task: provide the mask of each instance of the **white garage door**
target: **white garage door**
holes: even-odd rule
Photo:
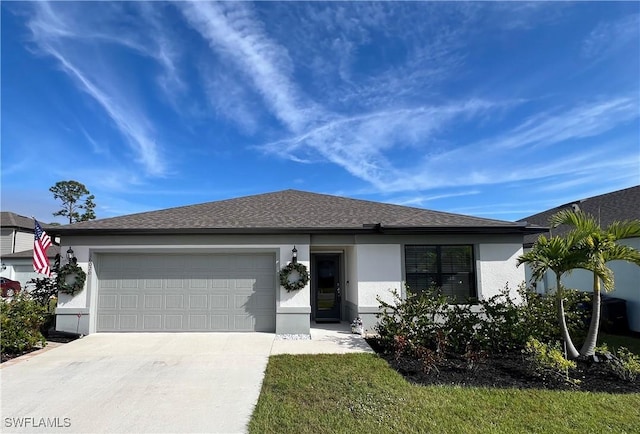
[[[97,332],[141,331],[145,332],[190,331],[275,331],[275,256],[271,254],[210,254],[206,255],[102,254],[96,264],[98,283],[98,309]]]

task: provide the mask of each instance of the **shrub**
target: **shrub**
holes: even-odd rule
[[[517,290],[523,302],[515,303],[511,298],[508,286],[489,299],[467,304],[449,304],[448,299],[434,287],[419,294],[413,293],[408,287],[406,299],[402,299],[397,291],[393,291],[393,301],[389,303],[378,300],[382,308],[376,330],[379,335],[379,343],[388,352],[392,352],[398,357],[402,355],[416,356],[418,349],[426,355],[426,349],[435,350],[441,346],[437,340],[447,342],[443,351],[460,356],[469,355],[475,360],[477,354],[491,354],[518,351],[523,349],[531,336],[542,342],[561,342],[561,337],[556,316],[555,297],[534,293],[523,284]],[[565,290],[566,322],[573,337],[584,331],[586,311],[579,307],[589,302],[589,295],[575,290]]]
[[[415,350],[420,346],[435,349],[433,345],[426,345],[425,343],[431,342],[442,327],[442,320],[445,316],[448,309],[447,299],[432,289],[419,294],[412,293],[408,289],[406,298],[402,299],[396,290],[392,291],[393,300],[390,304],[378,298],[381,308],[381,313],[377,314],[378,322],[376,329],[379,335],[379,342],[387,352],[394,351],[398,356],[398,351],[408,354],[415,354]],[[399,347],[398,343],[399,339],[401,343]]]
[[[45,320],[46,308],[37,303],[28,293],[22,292],[9,301],[2,300],[0,303],[0,321],[2,332],[0,335],[0,344],[3,352],[17,354],[30,350],[39,345],[45,345],[45,340],[40,329]]]
[[[522,315],[523,305],[516,305],[510,297],[510,292],[508,284],[500,293],[490,298],[479,303],[483,313],[478,324],[478,331],[482,338],[481,340],[484,344],[483,348],[487,351],[494,353],[499,353],[512,350],[518,350],[522,348],[529,336]],[[524,287],[520,287],[520,291],[524,292]]]
[[[614,359],[610,365],[612,370],[616,376],[623,380],[631,382],[635,381],[640,375],[640,356],[634,354],[624,347],[619,347],[615,352]]]
[[[565,358],[562,350],[557,342],[552,345],[541,342],[534,338],[530,338],[527,342],[523,351],[525,358],[534,372],[544,377],[549,375],[553,377],[558,377],[569,383],[575,383],[576,381],[569,378],[568,371],[576,367],[576,363]]]
[[[57,299],[58,286],[55,278],[35,278],[27,282],[34,285],[33,289],[29,291],[34,301],[46,308],[48,312],[52,313],[55,308],[55,303],[52,301]]]
[[[455,304],[449,306],[446,312],[441,328],[447,340],[447,350],[458,355],[479,351],[487,348],[487,335],[481,332],[487,327],[483,327],[484,320],[480,311],[473,311],[473,305],[469,304]]]

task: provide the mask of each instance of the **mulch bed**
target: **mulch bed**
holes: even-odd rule
[[[466,387],[478,387],[501,388],[563,390],[616,393],[640,393],[640,378],[633,382],[621,380],[608,370],[605,361],[595,362],[591,360],[578,360],[576,369],[570,371],[570,379],[579,380],[578,384],[569,383],[562,377],[554,374],[540,375],[535,373],[530,369],[522,354],[515,353],[485,358],[468,368],[463,360],[448,360],[436,366],[428,372],[424,370],[421,362],[415,358],[405,357],[396,358],[391,354],[384,354],[375,339],[366,339],[376,352],[388,362],[391,367],[402,375],[410,382],[421,385],[454,385]]]

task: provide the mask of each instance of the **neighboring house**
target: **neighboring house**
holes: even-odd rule
[[[23,289],[29,280],[38,277],[44,277],[33,270],[34,221],[33,218],[22,216],[12,212],[2,211],[0,215],[1,238],[0,239],[0,256],[1,262],[0,275],[9,279],[19,281]],[[46,252],[52,262],[59,251],[59,246],[52,245]],[[41,225],[48,233],[51,225],[41,223]]]
[[[594,216],[603,228],[616,221],[640,219],[640,186],[633,187],[568,203],[540,213],[525,218],[520,221],[547,227],[552,215],[562,210],[567,209],[581,210]],[[614,261],[609,264],[615,275],[615,289],[604,296],[620,298],[626,300],[627,312],[630,329],[636,332],[640,332],[640,266],[621,261]],[[591,273],[583,270],[575,270],[570,274],[563,276],[562,281],[566,287],[587,291],[591,291],[593,286],[593,278]],[[541,292],[549,291],[555,287],[555,275],[549,271],[544,277],[542,281],[536,283],[537,290]],[[549,230],[545,235],[564,235],[571,229],[568,225]],[[620,244],[625,244],[640,250],[640,237],[622,240]],[[525,249],[530,248],[539,235],[525,235]],[[527,266],[526,274],[528,282],[531,276],[530,270]]]
[[[6,268],[2,271],[1,275],[10,279],[15,280],[20,282],[22,288],[29,288],[28,282],[35,278],[43,278],[45,276],[34,271],[33,262],[33,249],[29,250],[10,254],[2,257],[2,265]],[[60,247],[52,244],[47,251],[47,255],[49,259],[52,269],[54,263],[55,257],[60,251]]]
[[[0,213],[0,256],[4,256],[12,253],[25,251],[33,248],[34,236],[34,219],[9,212],[4,211]]]
[[[405,282],[414,288],[424,288],[431,282],[438,284],[449,296],[487,298],[499,292],[508,283],[513,290],[524,280],[524,269],[516,267],[516,260],[522,252],[523,236],[541,231],[525,224],[480,218],[293,190],[277,192],[55,227],[53,233],[62,237],[62,250],[73,249],[79,264],[87,273],[85,289],[74,296],[60,294],[57,311],[57,330],[83,333],[141,331],[261,331],[282,334],[309,334],[311,321],[350,321],[359,315],[367,329],[373,328],[379,308],[377,297],[390,302],[392,289],[404,293]],[[309,267],[310,283],[300,291],[288,292],[279,285],[278,272],[291,261],[294,247],[299,262]]]

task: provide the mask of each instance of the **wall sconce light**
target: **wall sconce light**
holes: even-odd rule
[[[5,271],[7,267],[3,262],[0,267],[0,271]]]
[[[292,263],[295,264],[297,263],[297,250],[294,244],[294,248],[292,250]]]
[[[75,257],[74,252],[71,247],[67,250],[66,255],[67,259],[69,263],[74,265],[77,264],[77,258]]]

